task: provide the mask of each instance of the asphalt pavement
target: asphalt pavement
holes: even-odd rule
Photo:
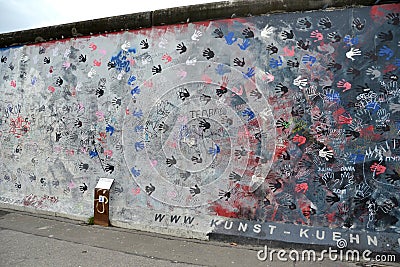
[[[0,266],[44,266],[131,266],[161,266],[227,266],[231,267],[238,266],[278,266],[322,266],[326,267],[335,266],[400,266],[399,263],[389,262],[383,263],[359,261],[347,262],[317,256],[316,260],[305,260],[293,261],[289,254],[289,247],[285,247],[287,254],[279,260],[276,252],[272,261],[268,257],[264,261],[259,259],[266,258],[264,245],[252,245],[219,241],[205,241],[173,237],[169,236],[114,227],[105,227],[87,224],[83,222],[62,218],[11,210],[1,208],[0,213]],[[282,248],[277,248],[268,248],[269,255],[273,249],[277,251]]]

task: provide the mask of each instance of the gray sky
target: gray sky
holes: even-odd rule
[[[202,3],[217,2],[221,0],[144,0],[140,1],[136,0],[113,0],[109,1],[93,0],[0,0],[0,33],[10,32],[60,24],[98,18],[160,9],[172,7],[191,5]]]

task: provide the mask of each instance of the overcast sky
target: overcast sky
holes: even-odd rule
[[[0,33],[10,32],[60,24],[98,18],[160,9],[172,7],[191,5],[202,3],[217,2],[223,0],[144,0],[140,1],[136,0],[114,0],[108,1],[96,0],[98,1],[90,0],[0,0]]]

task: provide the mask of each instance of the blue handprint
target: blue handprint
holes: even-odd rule
[[[283,65],[283,62],[281,56],[279,56],[278,60],[273,58],[270,59],[269,66],[273,68],[276,68]]]
[[[242,110],[242,116],[245,117],[247,116],[247,118],[248,116],[247,121],[250,121],[255,118],[255,114],[254,113],[250,108],[246,108],[243,112]]]
[[[132,115],[135,117],[140,118],[143,116],[143,113],[141,109],[133,111]]]
[[[143,141],[137,141],[139,142],[135,142],[135,150],[138,151],[142,150],[144,149],[144,145]]]
[[[372,102],[368,103],[365,107],[365,108],[373,111],[372,114],[376,113],[381,107],[378,103],[374,102]]]
[[[400,58],[396,58],[395,63],[396,66],[399,67],[400,67]]]
[[[309,63],[309,66],[312,66],[316,61],[317,60],[316,57],[306,54],[304,57],[303,55],[302,62],[305,64]]]
[[[392,50],[388,47],[386,45],[384,46],[380,49],[378,54],[380,55],[378,56],[386,56],[387,54],[386,60],[390,60],[392,58],[394,54]]]
[[[248,79],[254,76],[255,74],[254,67],[250,68],[248,68],[247,73],[242,72],[242,73],[244,77],[244,78]]]
[[[134,177],[136,177],[140,176],[140,170],[138,169],[137,171],[134,166],[133,168],[132,166],[131,170],[131,174],[132,173]]]
[[[96,149],[94,149],[90,151],[89,154],[90,158],[94,158],[98,156],[98,151],[97,153]]]
[[[106,126],[106,132],[109,132],[110,134],[111,137],[113,133],[114,133],[115,129],[114,127],[109,124]]]
[[[137,86],[131,90],[131,95],[134,96],[136,94],[140,94],[140,88]]]
[[[215,69],[218,74],[222,76],[226,73],[229,73],[230,71],[230,69],[224,67],[226,66],[223,64],[218,64],[217,68]]]
[[[231,45],[237,41],[237,39],[238,38],[234,37],[234,32],[229,32],[228,34],[224,36],[227,44],[230,45]]]
[[[136,126],[135,127],[135,132],[137,133],[143,131],[144,129],[143,125],[138,125]]]
[[[250,40],[248,39],[244,39],[242,44],[238,44],[238,46],[239,46],[241,50],[246,50],[250,45]]]
[[[134,48],[129,48],[128,51],[130,54],[131,52],[135,54],[136,53],[136,49]]]
[[[214,156],[214,157],[218,154],[220,153],[220,148],[216,143],[215,145],[215,149],[214,147],[210,147],[208,151],[208,153]]]
[[[128,80],[127,84],[130,85],[132,85],[133,82],[136,81],[136,77],[133,75],[131,75]]]

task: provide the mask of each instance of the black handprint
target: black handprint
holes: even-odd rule
[[[387,172],[385,178],[389,183],[393,184],[398,181],[400,180],[400,177],[397,171],[395,170],[393,170],[393,174],[387,174]]]
[[[56,85],[59,86],[61,86],[63,83],[63,79],[60,77],[58,77],[56,81]]]
[[[81,162],[79,166],[79,169],[82,171],[87,171],[89,168],[89,164]]]
[[[365,26],[366,21],[365,19],[363,24],[359,18],[357,18],[353,20],[353,27],[354,27],[358,30],[362,30]]]
[[[287,92],[288,94],[288,87],[284,85],[281,83],[280,83],[275,87],[275,91],[276,93],[281,95],[282,96],[286,94]]]
[[[201,163],[202,163],[202,159],[199,154],[199,157],[195,156],[192,156],[191,159],[194,164]]]
[[[257,99],[261,99],[262,97],[262,93],[256,89],[250,92],[250,96],[255,97]]]
[[[323,18],[321,18],[319,22],[319,26],[321,26],[324,30],[328,29],[332,27],[332,24],[329,18],[327,17]]]
[[[43,60],[44,64],[50,64],[50,57],[45,57]]]
[[[312,25],[312,23],[306,18],[301,18],[297,21],[297,25],[298,24],[300,28],[305,29],[309,29]]]
[[[327,37],[328,37],[329,41],[330,39],[332,43],[340,42],[342,38],[337,32],[331,32],[333,33],[329,33]]]
[[[333,204],[340,201],[340,199],[338,195],[336,193],[332,192],[332,195],[334,196],[326,196],[326,200],[330,205],[334,205]]]
[[[21,189],[22,185],[21,187],[21,183],[15,183],[15,187],[18,189]]]
[[[288,60],[287,62],[287,66],[289,67],[293,67],[298,68],[300,64],[298,60],[296,59],[298,58],[294,58],[295,60],[296,61]]]
[[[96,88],[96,93],[95,93],[98,98],[104,95],[104,91],[103,88],[98,88],[97,90]]]
[[[346,129],[345,132],[345,136],[348,137],[352,137],[352,140],[355,140],[360,137],[360,132],[352,130]]]
[[[308,49],[310,45],[310,42],[307,40],[305,43],[303,40],[299,40],[297,43],[298,48],[305,50],[309,50]]]
[[[174,157],[173,155],[171,158],[166,158],[166,165],[167,163],[168,167],[172,167],[171,166],[176,164],[177,162],[175,158]]]
[[[243,30],[242,34],[243,34],[245,38],[254,38],[254,32],[249,28],[247,28]]]
[[[87,58],[86,55],[80,54],[79,59],[78,57],[79,61],[80,62],[84,62],[82,63],[86,62]]]
[[[199,125],[202,129],[203,127],[203,132],[209,129],[210,129],[211,126],[209,122],[208,122],[203,118],[204,119],[200,120]]]
[[[120,107],[122,103],[122,99],[120,98],[115,97],[112,101],[112,103],[115,107],[116,106]]]
[[[399,25],[400,23],[399,13],[389,13],[386,17],[388,20],[388,24],[397,25]]]
[[[108,62],[107,67],[108,65],[108,70],[109,70],[116,67],[116,63],[114,62],[110,62],[112,61]]]
[[[180,173],[180,178],[182,178],[185,182],[191,175],[192,174],[188,171],[184,171],[186,172]]]
[[[205,49],[203,52],[203,56],[206,57],[207,61],[208,60],[214,57],[215,55],[213,51],[209,48]]]
[[[235,172],[233,170],[229,175],[229,179],[235,181],[233,182],[237,182],[241,180],[242,178],[242,176],[241,176]]]
[[[342,65],[338,63],[336,63],[333,59],[332,61],[328,63],[326,70],[328,70],[337,71],[342,69]]]
[[[227,89],[224,85],[220,85],[220,88],[216,89],[216,93],[218,97],[220,97],[224,94],[227,93]]]
[[[145,187],[145,189],[146,193],[150,196],[155,190],[155,186],[150,183],[149,185]]]
[[[247,151],[242,147],[241,146],[241,150],[235,150],[234,155],[239,159],[241,159],[242,156],[246,156],[247,155]]]
[[[283,39],[283,40],[292,39],[294,38],[294,34],[292,30],[289,31],[291,32],[286,31],[282,32],[281,35]]]
[[[212,32],[216,35],[215,38],[223,38],[224,36],[223,32],[222,32],[221,28],[217,28]]]
[[[356,77],[357,75],[358,77],[361,73],[359,70],[352,67],[347,70],[347,74],[351,74]]]
[[[161,122],[158,127],[158,130],[163,132],[164,133],[169,130],[169,126],[167,125],[163,122]]]
[[[1,58],[1,63],[6,63],[7,61],[7,57],[3,56]]]
[[[196,185],[192,187],[191,186],[190,190],[189,190],[192,195],[193,196],[194,196],[200,193],[200,188]]]
[[[245,61],[243,57],[241,61],[240,59],[236,57],[233,61],[234,62],[234,66],[238,66],[243,67],[245,65]]]
[[[180,52],[180,54],[182,54],[186,52],[187,50],[187,48],[183,42],[179,44],[178,43],[176,50]]]
[[[398,81],[399,78],[398,75],[397,75],[393,72],[387,72],[389,73],[385,73],[383,76],[384,79],[387,79],[393,81]]]
[[[9,67],[8,67],[11,71],[14,70],[14,64],[13,66],[12,61],[9,65]]]
[[[187,98],[190,97],[190,94],[186,88],[183,88],[183,89],[179,91],[179,96],[182,101],[183,101]]]
[[[268,55],[276,54],[278,51],[279,50],[278,47],[277,47],[272,43],[265,48],[269,51],[270,51],[270,54]]]
[[[282,183],[280,181],[276,180],[275,179],[276,183],[269,185],[270,189],[274,192],[276,192],[278,189],[282,188]]]
[[[39,54],[44,54],[46,50],[46,48],[41,46],[39,49]]]
[[[161,65],[157,65],[159,66],[154,66],[152,67],[152,71],[153,75],[163,72],[162,71]]]
[[[105,172],[107,172],[111,174],[112,174],[115,168],[116,167],[110,164],[106,164],[104,168]]]
[[[355,89],[356,89],[357,92],[365,93],[369,93],[371,90],[371,88],[366,82],[365,85],[357,85]]]
[[[230,191],[226,191],[226,192],[221,190],[219,193],[219,199],[225,198],[225,201],[228,201],[229,200],[231,196],[231,192]]]
[[[381,39],[381,42],[392,41],[393,39],[393,34],[391,30],[390,29],[387,33],[383,32],[381,32],[378,34],[378,38]]]
[[[29,178],[31,182],[36,181],[36,177],[37,178],[35,174],[34,173],[30,173],[29,176]]]
[[[88,190],[88,188],[86,184],[84,182],[83,185],[79,186],[80,191],[84,193],[84,192]]]
[[[209,101],[211,101],[211,96],[203,94],[200,96],[200,100],[204,102],[206,103],[204,104],[208,104]]]
[[[74,126],[79,128],[82,127],[83,124],[81,120],[77,119],[74,124]]]
[[[143,39],[145,40],[141,40],[140,45],[141,45],[141,49],[148,49],[149,47],[149,45],[147,39]]]
[[[364,58],[370,59],[371,62],[377,61],[378,59],[378,55],[372,50],[370,51],[369,51],[364,54]]]

